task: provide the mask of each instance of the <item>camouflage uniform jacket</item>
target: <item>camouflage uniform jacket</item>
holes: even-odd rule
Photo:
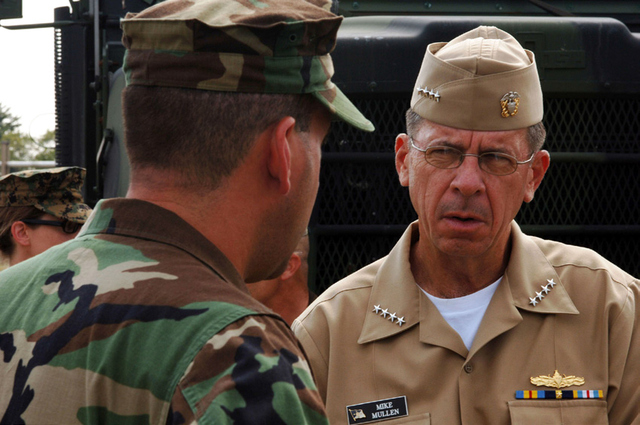
[[[144,201],[122,199],[101,201],[77,238],[0,273],[0,424],[82,423],[145,424],[186,423],[327,424],[324,409],[300,346],[285,322],[251,297],[236,269],[212,243],[173,213]]]

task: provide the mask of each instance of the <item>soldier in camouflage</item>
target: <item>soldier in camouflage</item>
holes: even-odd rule
[[[78,167],[59,167],[50,169],[29,170],[8,174],[0,178],[0,251],[9,264],[13,265],[39,254],[52,246],[66,241],[74,237],[91,212],[91,208],[84,203],[81,191],[86,171]]]
[[[280,275],[305,229],[318,188],[320,147],[334,117],[367,131],[374,128],[330,81],[333,72],[330,56],[341,19],[330,12],[329,2],[290,0],[247,2],[224,0],[167,0],[121,22],[127,51],[124,67],[128,84],[123,95],[126,146],[131,163],[131,181],[127,198],[100,201],[77,238],[0,273],[0,423],[113,424],[185,424],[208,423],[264,424],[327,424],[326,414],[303,351],[284,320],[251,297],[245,283]]]

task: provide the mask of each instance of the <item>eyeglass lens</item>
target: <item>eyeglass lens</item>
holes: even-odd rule
[[[484,153],[479,155],[473,154],[464,154],[460,151],[456,149],[447,147],[431,147],[424,151],[426,161],[432,165],[439,168],[458,168],[462,163],[465,156],[474,156],[478,158],[479,166],[484,171],[497,175],[505,175],[513,173],[517,169],[518,163],[516,159],[505,154],[497,153]]]
[[[81,224],[80,223],[64,220],[62,223],[62,228],[65,233],[71,234],[77,232],[81,226]]]

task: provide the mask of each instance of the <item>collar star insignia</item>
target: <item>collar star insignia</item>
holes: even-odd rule
[[[530,296],[529,300],[530,300],[529,304],[533,305],[534,307],[539,303],[540,303],[545,296],[546,295],[550,293],[553,288],[556,284],[557,283],[552,280],[554,279],[547,279],[548,284],[546,285],[541,285],[541,291],[539,292],[534,291],[536,295],[532,299]]]
[[[386,319],[390,320],[392,323],[397,324],[400,328],[406,321],[403,315],[401,318],[396,312],[390,313],[387,308],[382,308],[380,304],[374,306],[372,311],[377,315],[379,315]]]

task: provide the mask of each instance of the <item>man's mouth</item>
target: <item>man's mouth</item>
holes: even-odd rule
[[[455,214],[448,214],[444,216],[447,219],[457,220],[458,221],[465,222],[482,221],[480,217],[469,215],[459,214],[461,215]]]
[[[444,215],[443,219],[449,229],[456,232],[461,232],[465,233],[478,231],[485,221],[483,218],[475,214],[459,213],[449,213]]]

